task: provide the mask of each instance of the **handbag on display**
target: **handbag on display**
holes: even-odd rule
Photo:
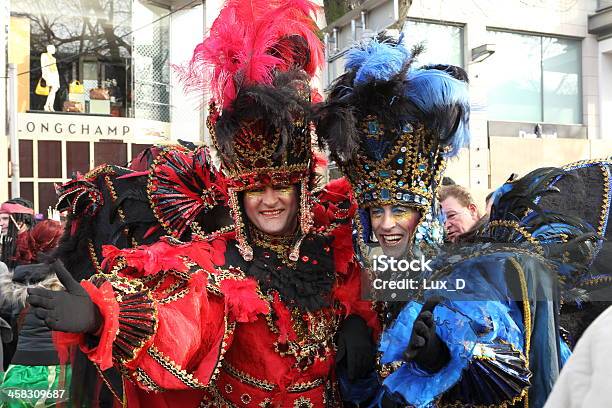
[[[50,88],[46,85],[46,81],[42,78],[40,78],[36,86],[35,90],[35,94],[42,96],[48,96],[50,92]]]
[[[93,88],[92,90],[91,88],[89,95],[90,95],[90,99],[97,100],[109,100],[110,98],[110,94],[109,89],[105,88]]]
[[[84,86],[81,82],[77,80],[73,80],[69,85],[69,93],[76,94],[84,94],[85,92]]]
[[[81,102],[69,101],[64,101],[63,106],[63,111],[66,112],[84,112],[84,106]]]

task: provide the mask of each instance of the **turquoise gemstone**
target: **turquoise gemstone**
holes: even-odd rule
[[[382,177],[389,177],[389,173],[390,172],[386,171],[382,170],[384,171],[379,171],[379,175]]]
[[[399,158],[398,160],[397,158],[397,163],[400,164],[401,164],[405,161],[401,158]]]
[[[378,122],[374,121],[369,121],[368,124],[368,130],[369,134],[374,134],[378,133],[379,127]]]
[[[418,168],[420,171],[424,171],[426,168],[427,167],[423,164],[419,164],[418,167]]]

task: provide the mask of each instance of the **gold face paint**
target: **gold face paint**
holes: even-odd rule
[[[294,189],[293,186],[275,186],[274,189],[274,191],[278,193],[278,194],[286,197],[291,195],[294,193]]]
[[[250,191],[245,191],[245,197],[249,199],[254,199],[263,196],[264,192],[264,190],[248,190]]]
[[[409,207],[401,206],[394,206],[392,210],[392,213],[394,217],[400,221],[404,221],[411,220],[415,217],[419,215],[419,212]]]
[[[290,197],[294,192],[294,186],[278,185],[280,186],[273,186],[272,188],[277,195],[285,197]],[[251,190],[245,191],[245,197],[249,199],[254,199],[259,198],[264,195],[265,191],[265,187],[264,189]]]

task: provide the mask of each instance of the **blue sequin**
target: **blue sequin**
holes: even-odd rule
[[[369,134],[377,134],[379,129],[379,127],[378,122],[374,121],[369,121],[368,124],[368,130]]]

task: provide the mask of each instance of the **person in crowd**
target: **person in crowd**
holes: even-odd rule
[[[17,241],[17,236],[21,233],[26,231],[32,227],[35,222],[34,215],[33,206],[30,201],[20,198],[15,198],[5,202],[0,205],[0,226],[1,230],[0,237],[0,260],[10,268],[15,267],[15,252]]]
[[[455,243],[460,240],[463,235],[466,235],[478,230],[486,222],[487,218],[482,216],[477,205],[469,192],[466,188],[459,185],[451,185],[447,186],[443,186],[439,189],[438,194],[440,203],[445,220],[444,226],[449,241]]]
[[[374,287],[374,294],[387,301],[384,307],[385,328],[379,344],[380,364],[378,371],[382,386],[374,400],[373,405],[386,407],[473,406],[504,407],[518,404],[541,408],[558,374],[562,346],[556,330],[558,304],[554,291],[554,275],[547,262],[515,244],[502,246],[486,244],[462,248],[451,245],[441,248],[429,268],[402,272],[399,268],[391,279],[397,284],[413,278],[417,285],[398,292],[401,296],[386,296],[394,290]],[[331,88],[328,100],[320,107],[317,133],[329,146],[332,157],[351,182],[360,208],[357,228],[360,247],[367,244],[373,230],[383,253],[397,255],[408,261],[421,260],[418,246],[432,230],[432,208],[442,177],[445,162],[467,144],[469,108],[466,73],[461,68],[441,65],[412,68],[412,63],[419,49],[408,50],[400,40],[381,36],[357,45],[345,55],[347,70]],[[376,388],[362,383],[346,383],[345,393],[354,397]],[[477,208],[468,209],[473,200],[468,200],[461,209],[455,205],[456,214],[478,221]],[[510,243],[508,236],[499,236],[500,243]],[[454,214],[442,203],[447,216]]]
[[[60,397],[59,392],[64,392],[69,385],[70,375],[70,367],[62,369],[52,338],[51,330],[46,326],[44,321],[36,316],[26,302],[27,288],[38,287],[56,291],[64,289],[47,264],[37,264],[38,254],[48,254],[56,247],[62,233],[61,223],[51,220],[45,220],[37,224],[30,230],[18,235],[16,259],[18,265],[12,274],[4,264],[0,264],[0,301],[4,309],[10,309],[17,330],[14,334],[18,339],[15,352],[5,373],[0,386],[0,393],[4,393],[4,400],[9,408],[16,407],[47,407],[56,406]],[[7,392],[14,390],[39,390],[39,395],[35,398],[10,398]],[[49,391],[49,394],[40,394],[41,391]],[[54,399],[52,391],[57,390]]]
[[[168,237],[152,245],[122,250],[106,246],[103,272],[79,284],[57,260],[51,264],[67,292],[30,288],[28,300],[38,315],[54,330],[74,333],[59,336],[64,344],[73,340],[102,371],[114,365],[124,377],[124,396],[129,407],[220,407],[227,406],[304,407],[341,406],[334,371],[337,362],[342,362],[349,377],[359,378],[374,362],[378,320],[371,303],[360,299],[361,271],[353,250],[351,221],[355,211],[347,181],[335,181],[316,193],[312,145],[312,97],[309,83],[323,59],[322,47],[310,15],[317,7],[309,1],[228,2],[212,25],[209,36],[195,49],[193,60],[185,72],[188,84],[201,85],[203,79],[214,94],[207,125],[228,177],[228,195],[235,226],[234,231],[185,243]],[[347,334],[336,355],[335,337],[340,327]]]
[[[17,264],[16,250],[19,235],[24,233],[30,229],[35,222],[34,215],[33,206],[30,201],[20,198],[15,198],[5,202],[0,205],[0,220],[4,220],[1,225],[3,230],[6,229],[6,233],[0,234],[0,262],[4,263],[12,272]],[[10,336],[11,340],[3,344],[3,359],[4,369],[9,364],[16,347],[16,336]],[[6,322],[13,323],[12,331],[15,331],[14,322],[12,322],[10,312],[7,313],[4,309],[0,308],[0,318],[3,318]]]
[[[612,379],[609,373],[612,360],[612,307],[608,307],[605,311],[598,316],[586,330],[576,345],[571,356],[566,363],[546,403],[545,408],[602,408],[612,406],[612,394],[610,390],[612,386]]]

